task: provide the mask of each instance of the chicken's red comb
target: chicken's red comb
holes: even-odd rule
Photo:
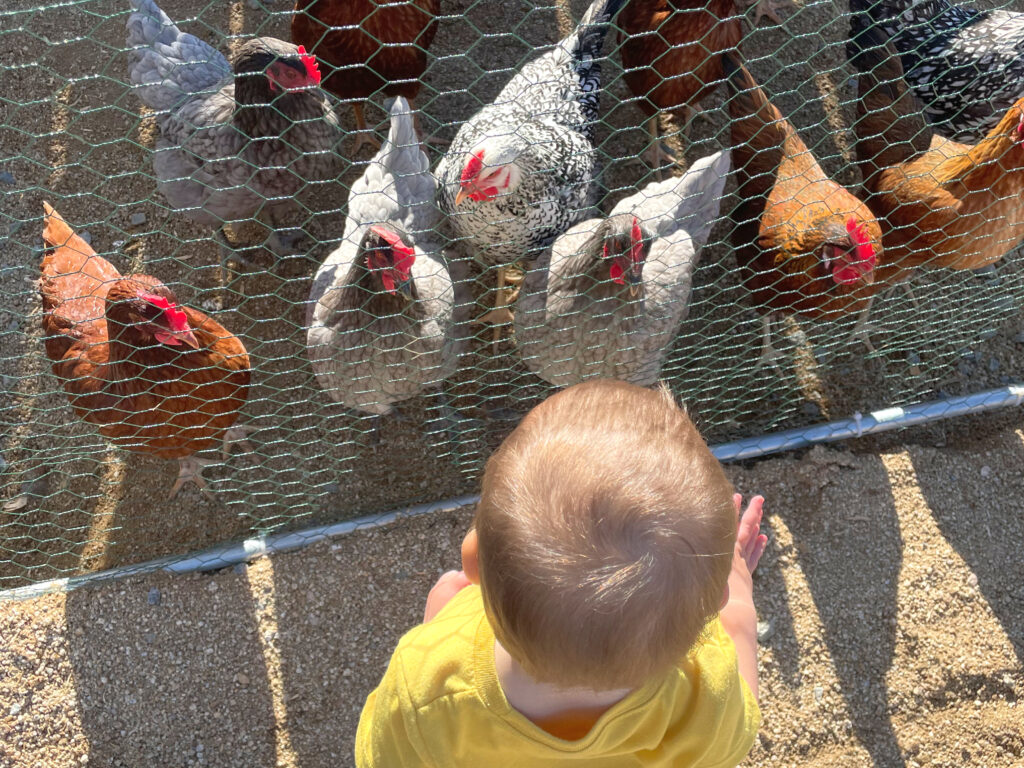
[[[460,184],[464,185],[476,179],[483,167],[484,150],[481,149],[472,154],[471,158],[467,163],[462,172],[460,180]]]
[[[407,280],[410,275],[411,268],[415,260],[415,254],[414,249],[406,246],[395,232],[383,226],[371,226],[370,230],[385,240],[390,246],[396,257],[394,261],[393,268],[398,274],[402,281]]]
[[[638,219],[634,216],[632,220],[631,237],[631,259],[633,263],[639,263],[643,261],[643,233]]]
[[[149,303],[163,310],[168,321],[168,325],[172,331],[190,331],[186,313],[175,304],[168,299],[157,294],[149,293],[143,293],[142,298]]]
[[[876,259],[876,252],[864,228],[863,222],[859,222],[854,216],[850,216],[846,223],[846,228],[848,233],[855,243],[856,258],[856,262],[869,262],[874,266]]]
[[[321,81],[321,75],[319,71],[317,61],[315,57],[307,52],[304,46],[300,45],[298,48],[298,53],[302,62],[306,69],[308,77],[318,85]]]

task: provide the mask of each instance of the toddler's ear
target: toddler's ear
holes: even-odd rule
[[[462,570],[471,583],[479,585],[480,581],[479,577],[478,558],[478,540],[475,528],[471,528],[467,533],[463,540],[461,548]]]

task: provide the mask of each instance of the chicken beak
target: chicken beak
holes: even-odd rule
[[[639,267],[634,266],[628,271],[627,276],[629,287],[629,294],[631,298],[636,298],[641,294],[642,288],[642,274]]]
[[[184,344],[194,349],[199,349],[200,345],[192,330],[183,330],[185,331],[176,332],[172,335]]]
[[[404,297],[407,301],[412,302],[414,299],[412,291],[412,278],[410,278],[395,284],[395,290]]]
[[[464,187],[460,187],[456,195],[455,200],[455,206],[458,207],[468,195],[467,191]]]

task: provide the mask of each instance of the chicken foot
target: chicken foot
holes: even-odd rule
[[[241,425],[236,425],[224,431],[221,453],[224,459],[227,460],[231,453],[232,446],[237,445],[241,446],[246,452],[254,452],[255,449],[248,439],[249,434],[254,430],[250,427]]]
[[[870,334],[879,330],[871,320],[870,315],[876,297],[872,296],[863,310],[858,314],[858,318],[848,340],[850,342],[860,340],[870,353],[874,353],[876,349],[870,339]],[[920,305],[908,282],[902,282],[890,288],[883,296],[888,297],[895,289],[902,289],[914,307],[919,310]]]
[[[524,276],[517,272],[510,273],[507,267],[498,267],[497,282],[494,308],[479,318],[474,324],[490,324],[494,326],[493,331],[492,342],[495,346],[500,340],[502,326],[512,323],[514,319],[513,311],[508,306],[514,302],[518,295],[518,287],[506,293],[506,285],[518,286],[522,281]]]
[[[755,9],[754,20],[752,26],[757,27],[762,17],[767,17],[776,24],[782,25],[783,21],[777,12],[784,7],[792,4],[786,0],[757,0],[750,2],[747,6]]]
[[[762,352],[755,366],[755,370],[762,368],[767,365],[780,370],[779,360],[786,356],[774,346],[771,341],[773,314],[769,313],[761,317],[762,333]]]
[[[203,468],[215,462],[190,456],[179,460],[180,465],[178,477],[171,489],[168,499],[173,499],[186,483],[194,483],[205,496],[212,501],[217,501],[201,474]]]

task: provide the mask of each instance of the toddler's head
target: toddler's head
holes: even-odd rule
[[[475,521],[479,575],[487,614],[499,641],[534,679],[563,686],[597,689],[634,688],[678,665],[721,605],[732,560],[737,523],[731,484],[685,412],[676,406],[667,390],[653,391],[613,380],[596,380],[565,389],[534,408],[488,462]]]

